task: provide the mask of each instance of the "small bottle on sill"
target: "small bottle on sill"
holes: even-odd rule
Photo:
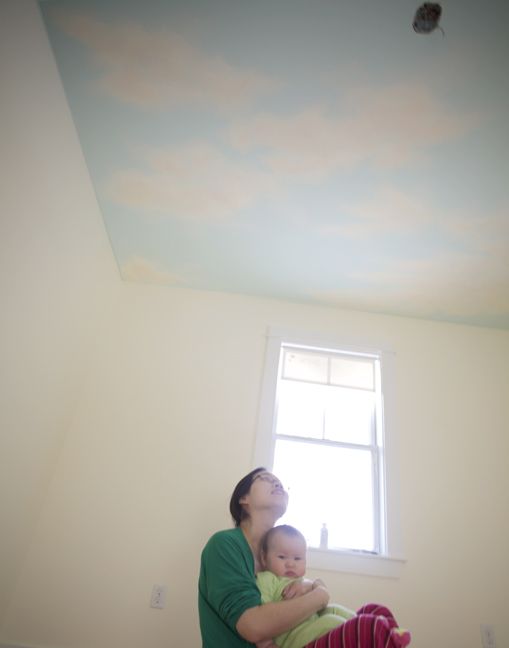
[[[324,524],[323,522],[322,527],[320,533],[320,549],[327,549],[328,547],[328,530],[325,522]]]

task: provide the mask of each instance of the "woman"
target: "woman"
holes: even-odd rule
[[[287,600],[261,606],[261,597],[255,581],[255,573],[261,569],[259,561],[261,538],[286,511],[288,496],[279,480],[263,468],[257,468],[246,476],[237,484],[230,502],[230,509],[236,528],[214,534],[203,550],[199,583],[199,609],[203,648],[241,648],[271,638],[296,625],[328,604],[329,596],[325,588],[321,586],[312,589],[311,580],[295,586],[286,592]]]
[[[265,534],[286,511],[288,496],[279,480],[264,468],[257,468],[244,477],[236,486],[230,501],[230,511],[236,528],[218,532],[212,536],[203,550],[199,583],[199,611],[203,648],[245,648],[264,641],[270,642],[272,638],[289,630],[326,606],[329,601],[329,594],[322,582],[306,580],[291,583],[284,592],[284,600],[262,604],[260,593],[256,585],[255,574],[260,570],[261,540]],[[363,648],[378,648],[395,645],[389,636],[396,623],[392,618],[362,613],[309,644],[307,648],[346,648],[359,645]]]

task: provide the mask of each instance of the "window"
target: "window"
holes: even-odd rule
[[[269,338],[258,438],[256,464],[271,468],[289,490],[290,498],[288,511],[280,523],[293,524],[303,532],[308,541],[310,566],[395,576],[395,570],[389,565],[380,565],[389,558],[401,562],[394,554],[398,545],[395,519],[394,492],[389,498],[391,480],[387,478],[387,447],[384,429],[385,363],[387,354],[374,350],[327,344],[272,332]]]

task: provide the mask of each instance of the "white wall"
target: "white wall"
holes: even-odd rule
[[[402,524],[408,562],[399,581],[324,572],[335,598],[354,607],[368,600],[386,601],[414,634],[414,647],[443,646],[479,647],[479,623],[495,623],[500,647],[509,643],[505,606],[509,546],[506,411],[508,388],[509,333],[372,315],[250,298],[124,284],[122,305],[96,351],[96,370],[85,389],[53,479],[49,495],[3,629],[3,641],[64,648],[200,646],[196,610],[196,584],[200,549],[211,531],[228,525],[227,504],[233,485],[251,466],[267,325],[305,329],[326,335],[385,340],[396,352],[397,404],[391,431],[399,437]],[[168,607],[164,610],[149,609],[148,600],[153,583],[168,583]]]
[[[120,284],[109,246],[37,6],[26,0],[3,0],[0,7],[0,415],[0,623],[26,552],[56,461],[63,436],[69,425],[86,365],[86,353],[94,331],[108,308],[112,284]]]

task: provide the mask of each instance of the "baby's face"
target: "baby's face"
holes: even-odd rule
[[[281,577],[298,578],[304,576],[306,569],[306,543],[299,537],[288,536],[282,532],[278,532],[270,540],[267,553],[264,558],[264,568]]]

